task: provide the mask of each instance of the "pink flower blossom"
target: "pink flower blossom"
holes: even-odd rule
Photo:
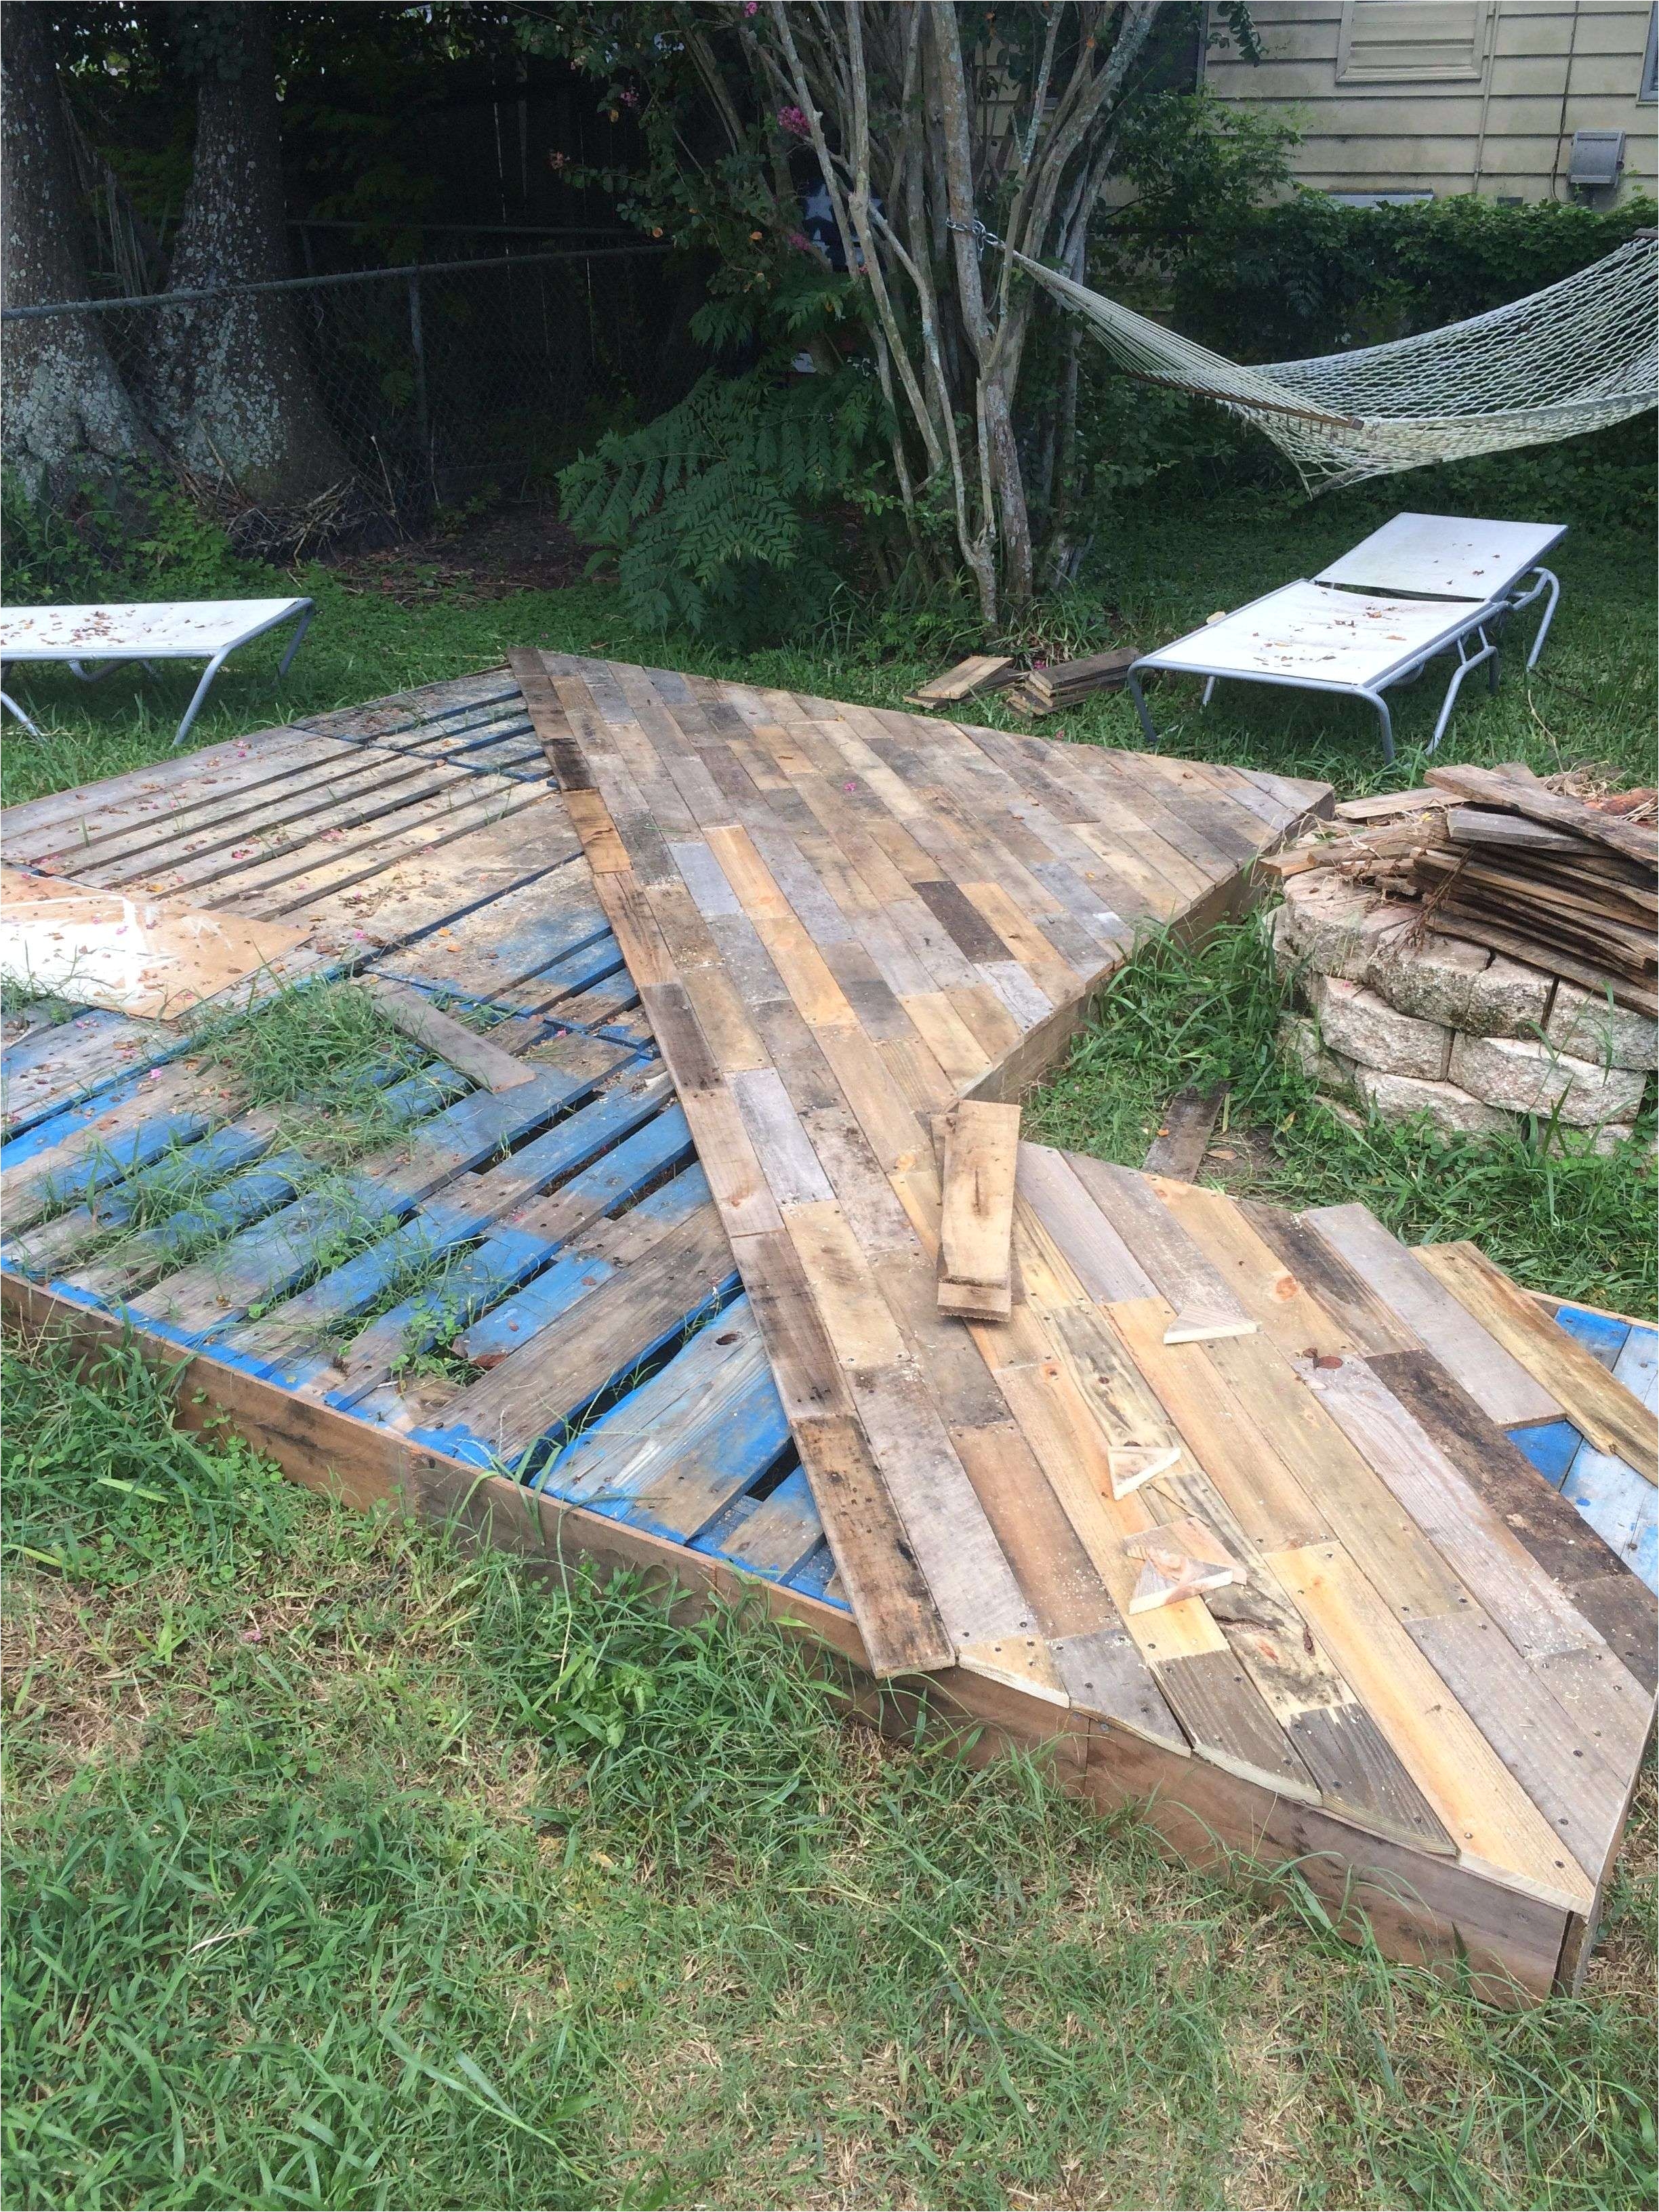
[[[796,230],[788,234],[787,242],[792,248],[806,252],[815,252],[812,241],[802,232]]]
[[[625,89],[619,95],[622,105],[630,109],[637,107],[640,95],[637,91],[631,89]]]
[[[758,13],[759,0],[744,0],[744,13],[746,17],[752,18]]]
[[[806,115],[799,106],[791,105],[781,108],[777,112],[777,122],[785,131],[799,138],[806,139],[811,136],[811,126]]]

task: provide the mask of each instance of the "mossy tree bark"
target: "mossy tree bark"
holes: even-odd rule
[[[156,341],[144,385],[150,418],[182,466],[214,493],[231,518],[244,517],[244,534],[276,539],[340,520],[352,501],[353,470],[329,422],[298,335],[290,294],[270,293],[200,302],[158,312]],[[173,10],[179,58],[197,84],[197,131],[192,175],[173,252],[168,289],[176,291],[283,278],[290,274],[284,218],[280,129],[270,9],[260,0]]]
[[[0,360],[0,405],[3,410],[3,457],[33,502],[62,505],[84,488],[118,496],[123,470],[136,463],[161,461],[161,451],[111,356],[100,314],[31,319],[9,325]],[[89,292],[64,112],[58,80],[50,11],[42,6],[7,0],[0,10],[4,75],[0,79],[0,226],[4,240],[4,305],[12,307],[87,298]]]

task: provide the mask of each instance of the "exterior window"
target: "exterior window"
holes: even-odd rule
[[[1651,10],[1638,97],[1639,102],[1651,104],[1659,101],[1659,3]]]
[[[1480,82],[1486,74],[1488,0],[1345,0],[1340,34],[1338,81],[1347,85],[1371,82]]]

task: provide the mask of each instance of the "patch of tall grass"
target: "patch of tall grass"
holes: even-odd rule
[[[1443,1135],[1423,1121],[1351,1127],[1321,1103],[1310,1080],[1276,1051],[1276,1029],[1287,999],[1259,917],[1222,927],[1196,949],[1167,934],[1149,938],[1104,992],[1097,1015],[1057,1076],[1027,1103],[1025,1127],[1031,1137],[1139,1166],[1170,1098],[1180,1087],[1229,1085],[1226,1187],[1295,1209],[1363,1200],[1406,1243],[1474,1238],[1520,1281],[1540,1290],[1644,1316],[1656,1311],[1652,1114],[1639,1126],[1638,1138],[1604,1157],[1592,1153],[1577,1133],[1524,1128],[1479,1139]]]

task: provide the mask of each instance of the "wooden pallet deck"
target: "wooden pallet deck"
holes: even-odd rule
[[[935,1705],[1048,1754],[1102,1804],[1142,1800],[1177,1849],[1303,1856],[1316,1889],[1403,1955],[1451,1956],[1539,1993],[1577,1972],[1651,1714],[1653,1608],[1622,1562],[1652,1549],[1651,1481],[1618,1458],[1583,1362],[1652,1403],[1651,1333],[1609,1337],[1568,1313],[1522,1358],[1440,1277],[1352,1207],[1298,1218],[1034,1146],[1023,1147],[1016,1213],[1017,1304],[1006,1328],[940,1322],[933,1298],[937,1189],[928,1115],[968,1087],[994,1095],[1054,1054],[1147,915],[1200,927],[1242,896],[1247,857],[1295,828],[1319,792],[1060,747],[605,663],[518,662],[530,702],[500,672],[258,737],[10,811],[3,823],[13,865],[305,923],[309,975],[364,971],[470,1009],[535,1075],[495,1092],[433,1058],[387,1094],[407,1133],[325,1189],[177,1029],[92,1012],[8,1041],[1,1284],[9,1310],[102,1337],[132,1322],[185,1367],[181,1403],[222,1407],[301,1479],[460,1520],[544,1562],[584,1553],[759,1601],[862,1671],[895,1665],[894,1620],[937,1620]],[[1127,1544],[1177,1511],[1199,1514],[1249,1568],[1244,1587],[1134,1614]],[[181,1152],[202,1170],[185,1216],[118,1233]],[[1176,1314],[1225,1310],[1251,1334],[1166,1346]],[[1178,1449],[1166,1473],[1114,1496],[1150,1440]],[[1582,1363],[1551,1388],[1550,1335]],[[549,791],[540,735],[571,794]]]

